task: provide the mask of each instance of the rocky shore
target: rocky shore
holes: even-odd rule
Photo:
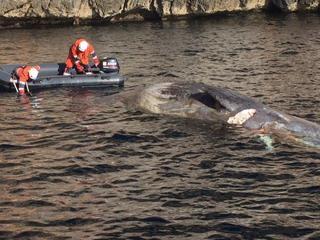
[[[52,25],[63,24],[67,25],[72,24],[76,25],[81,24],[102,23],[126,21],[161,20],[171,18],[208,15],[219,13],[255,10],[278,11],[286,12],[301,11],[319,11],[320,0],[1,0],[0,7],[0,27],[19,27],[30,26],[40,24]]]

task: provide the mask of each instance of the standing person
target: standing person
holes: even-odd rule
[[[95,66],[97,68],[100,62],[98,58],[92,45],[88,43],[85,39],[77,39],[71,46],[69,52],[69,54],[65,63],[66,63],[66,67],[64,71],[64,75],[70,75],[70,71],[73,67],[74,68],[76,69],[77,73],[82,74],[89,70],[89,55],[91,55]]]
[[[25,88],[27,84],[28,81],[32,80],[36,80],[38,76],[40,68],[40,66],[22,66],[15,69],[12,74],[13,79],[14,79],[18,80],[19,86],[18,92],[20,96],[25,94]]]

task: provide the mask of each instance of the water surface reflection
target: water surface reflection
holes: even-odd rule
[[[267,151],[264,144],[245,130],[218,125],[152,115],[128,109],[120,102],[116,100],[117,92],[100,89],[57,89],[34,93],[33,97],[26,99],[18,99],[11,93],[1,93],[0,134],[0,211],[0,239],[218,239],[316,239],[320,238],[319,197],[319,150],[288,145],[276,142],[273,151]],[[93,42],[100,56],[116,56],[120,61],[122,73],[129,79],[121,93],[127,93],[144,84],[167,81],[197,81],[228,87],[253,97],[275,108],[319,123],[319,70],[318,63],[320,35],[318,30],[319,20],[317,15],[294,15],[274,16],[252,14],[254,15],[158,23],[120,24],[99,27],[53,28],[6,30],[0,32],[2,53],[0,57],[0,63],[31,63],[64,61],[69,46],[75,37],[84,37]]]

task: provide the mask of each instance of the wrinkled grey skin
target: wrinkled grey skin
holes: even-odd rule
[[[210,86],[200,83],[160,83],[145,88],[137,92],[135,104],[141,110],[159,114],[204,120],[207,121],[221,121],[227,124],[227,120],[239,112],[246,109],[256,109],[256,113],[248,120],[242,124],[242,127],[253,130],[259,130],[259,132],[268,133],[284,138],[306,143],[310,145],[320,146],[320,125],[309,121],[274,110],[258,102],[251,98],[221,87]],[[129,103],[133,104],[132,98]]]

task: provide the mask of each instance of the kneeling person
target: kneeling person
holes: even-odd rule
[[[82,74],[88,71],[89,67],[89,57],[91,54],[95,67],[99,67],[98,66],[100,62],[98,58],[92,45],[88,43],[85,39],[79,39],[74,42],[70,48],[69,53],[69,54],[66,61],[66,67],[64,73],[64,75],[70,75],[70,71],[73,67],[74,68],[76,69],[77,73]]]

